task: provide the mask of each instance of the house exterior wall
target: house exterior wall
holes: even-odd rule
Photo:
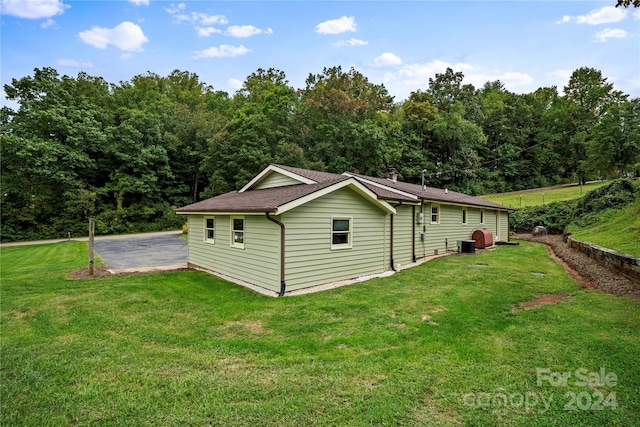
[[[413,236],[413,221],[416,221],[413,217],[413,210],[411,205],[401,205],[396,207],[397,212],[394,216],[394,262],[397,264],[404,265],[413,262],[412,240]]]
[[[231,215],[189,215],[188,254],[188,263],[275,291],[280,291],[280,230],[279,226],[266,219],[264,215],[260,216],[250,215],[245,215],[244,249],[231,246]],[[204,218],[215,218],[215,238],[213,243],[204,241]]]
[[[286,226],[286,277],[287,291],[384,272],[389,266],[385,242],[385,224],[388,220],[388,215],[349,188],[343,188],[298,207],[281,215],[280,219]],[[331,241],[332,217],[352,218],[352,247],[347,249],[331,249]]]
[[[292,178],[279,173],[270,173],[264,180],[254,187],[254,189],[263,189],[284,186],[301,184],[301,182],[296,180]]]
[[[508,213],[488,208],[464,207],[460,206],[425,202],[423,206],[424,218],[424,224],[420,224],[416,233],[416,248],[417,256],[430,256],[436,252],[443,253],[447,250],[457,251],[457,241],[471,239],[473,231],[480,229],[489,229],[492,233],[494,241],[508,241]],[[431,207],[436,204],[440,210],[438,224],[431,224]],[[464,208],[467,213],[467,222],[463,225],[462,214]],[[425,237],[422,241],[420,232],[425,233]],[[481,223],[481,213],[482,212],[483,222]]]

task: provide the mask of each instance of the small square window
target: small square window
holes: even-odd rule
[[[352,247],[351,235],[352,231],[351,228],[352,222],[351,218],[332,218],[331,248],[332,249],[343,249]]]
[[[240,248],[244,248],[245,232],[245,222],[244,217],[231,217],[231,246]]]
[[[440,213],[438,205],[432,205],[431,210],[431,224],[439,224],[439,213]]]
[[[214,243],[215,239],[215,219],[210,217],[206,217],[205,220],[204,241],[208,243]]]

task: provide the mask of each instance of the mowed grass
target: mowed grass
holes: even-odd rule
[[[548,255],[544,246],[526,242],[517,247],[502,247],[476,255],[444,257],[388,277],[319,293],[277,299],[263,296],[201,272],[189,271],[74,281],[65,274],[86,264],[86,243],[1,248],[0,342],[2,347],[0,377],[1,425],[98,425],[331,426],[512,425],[517,426],[640,425],[640,302],[579,288]],[[534,299],[536,294],[562,294],[562,302],[529,310],[512,310],[521,302]],[[574,375],[578,373],[611,372],[617,376],[615,383],[594,380],[583,386]],[[537,380],[538,367],[553,373],[571,373],[566,386]],[[540,397],[552,400],[546,408]]]
[[[604,185],[611,181],[602,181],[600,182],[588,183],[582,186],[577,184],[549,187],[512,192],[484,195],[479,197],[482,199],[514,208],[516,209],[541,205],[557,201],[563,201],[575,199],[581,197],[589,191]]]
[[[587,227],[581,228],[574,225],[570,225],[569,230],[577,240],[590,242],[617,251],[640,257],[640,199],[622,209],[613,209],[603,212],[601,216],[596,223]]]

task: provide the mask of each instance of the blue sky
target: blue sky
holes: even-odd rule
[[[1,57],[0,79],[3,85],[12,79],[32,75],[34,68],[53,67],[62,75],[76,76],[81,71],[118,83],[148,71],[164,76],[176,69],[196,73],[204,83],[233,94],[249,74],[259,69],[273,67],[284,71],[292,87],[303,88],[308,75],[322,72],[322,68],[340,65],[345,69],[354,67],[375,83],[383,83],[398,102],[406,99],[410,92],[427,87],[429,78],[449,67],[464,73],[466,82],[481,87],[486,81],[501,80],[509,91],[527,93],[544,86],[556,85],[561,90],[574,70],[583,66],[599,69],[620,90],[634,97],[640,96],[640,10],[614,8],[615,1],[355,1],[263,1],[246,2],[133,0],[129,1],[1,0]]]

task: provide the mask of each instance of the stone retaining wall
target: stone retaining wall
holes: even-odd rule
[[[634,281],[640,283],[640,258],[618,252],[593,244],[576,240],[569,236],[566,240],[568,245],[573,249],[582,252],[600,264],[613,271],[621,273],[625,275]]]

